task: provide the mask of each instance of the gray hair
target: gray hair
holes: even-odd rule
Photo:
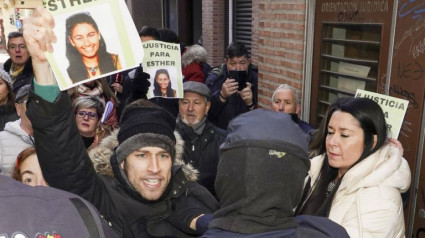
[[[273,94],[272,97],[272,101],[274,101],[276,94],[280,89],[287,89],[291,90],[294,96],[295,102],[295,106],[301,105],[300,90],[294,87],[287,84],[280,84],[276,89]]]
[[[23,37],[23,33],[19,31],[13,31],[15,32],[10,32],[8,35],[7,48],[9,48],[9,41],[14,38]]]
[[[73,102],[73,111],[75,112],[80,109],[85,109],[92,108],[96,109],[99,119],[101,118],[104,111],[105,107],[103,100],[100,97],[96,96],[84,96],[80,97],[77,97]]]

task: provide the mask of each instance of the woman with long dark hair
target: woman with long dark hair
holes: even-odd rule
[[[401,146],[398,141],[386,138],[388,131],[383,111],[375,101],[365,98],[342,98],[332,104],[314,140],[311,144],[319,155],[312,159],[309,174],[309,181],[304,192],[303,200],[297,210],[297,214],[304,214],[325,216],[344,227],[351,237],[404,237],[404,219],[401,192],[407,191],[411,179],[410,170],[406,160],[402,157]]]
[[[168,71],[165,69],[158,69],[156,72],[154,80],[154,91],[153,89],[154,96],[161,96],[165,98],[172,97],[176,97],[176,90],[172,89],[170,77]]]
[[[70,65],[67,69],[69,75],[73,82],[77,82],[116,70],[121,69],[121,65],[117,54],[107,53],[105,41],[102,36],[96,23],[88,12],[81,12],[83,13],[78,13],[71,16],[66,20],[66,55]]]

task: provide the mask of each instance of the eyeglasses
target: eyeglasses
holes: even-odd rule
[[[88,118],[92,120],[97,119],[97,113],[91,112],[82,111],[78,111],[76,114],[77,116],[81,118],[86,118],[84,117],[88,116]]]
[[[15,50],[17,48],[23,50],[25,50],[27,48],[25,44],[22,44],[16,45],[13,44],[8,47],[10,50]]]

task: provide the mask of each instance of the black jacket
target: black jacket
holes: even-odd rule
[[[31,83],[31,81],[34,77],[34,76],[31,57],[30,57],[25,64],[23,71],[14,79],[13,87],[13,91],[15,95],[22,86],[26,85]],[[4,70],[10,74],[10,70],[12,65],[12,60],[9,58],[4,64],[3,66]]]
[[[215,126],[207,120],[205,127],[201,135],[197,135],[192,129],[192,128],[186,125],[179,119],[177,122],[176,130],[181,134],[184,141],[184,154],[183,158],[184,162],[189,163],[199,170],[199,183],[205,187],[215,196],[214,184],[217,172],[217,168],[219,160],[219,147],[224,142],[227,132]]]
[[[14,121],[19,119],[19,116],[17,115],[15,107],[11,106],[8,104],[4,105],[0,105],[0,131],[4,130],[5,124],[8,122]]]
[[[241,114],[250,111],[246,104],[238,94],[236,93],[230,96],[225,103],[221,102],[219,98],[219,94],[223,84],[228,77],[227,72],[228,72],[226,64],[222,64],[221,66],[213,69],[208,76],[205,83],[210,89],[212,94],[211,99],[211,105],[210,109],[208,113],[208,119],[215,125],[225,130],[226,130],[229,123],[232,119]],[[247,82],[251,82],[252,86],[251,88],[253,96],[253,101],[255,108],[257,108],[258,102],[258,80],[257,67],[251,64],[250,65],[247,74]]]
[[[217,202],[207,190],[195,182],[188,181],[179,166],[173,167],[173,174],[169,185],[162,198],[154,202],[145,201],[142,197],[128,191],[128,186],[122,183],[121,173],[116,173],[118,165],[114,155],[111,156],[111,164],[114,171],[115,178],[107,176],[96,174],[92,163],[86,151],[82,140],[79,134],[71,108],[71,103],[66,93],[61,93],[54,103],[49,103],[31,91],[27,114],[32,123],[35,137],[39,142],[36,146],[39,161],[45,178],[50,186],[71,192],[79,195],[93,203],[104,217],[122,237],[190,237],[200,235],[189,228],[190,221],[198,215],[212,213],[218,206]]]

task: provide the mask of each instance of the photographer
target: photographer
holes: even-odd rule
[[[229,122],[235,117],[241,114],[254,109],[257,108],[258,101],[258,97],[257,93],[258,89],[258,80],[257,67],[251,64],[251,60],[248,52],[246,48],[242,43],[237,42],[233,42],[227,47],[226,54],[225,63],[211,71],[206,81],[207,86],[209,87],[212,93],[211,102],[211,107],[208,114],[208,119],[214,124],[222,129],[226,129]]]

